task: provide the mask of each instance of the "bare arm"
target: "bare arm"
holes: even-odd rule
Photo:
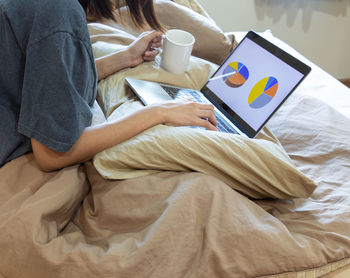
[[[159,52],[157,49],[161,44],[162,34],[161,32],[153,31],[143,33],[131,44],[123,50],[110,54],[104,56],[96,59],[96,67],[98,75],[98,80],[101,80],[118,71],[125,68],[130,67],[134,67],[140,64],[145,61],[152,61]]]
[[[31,141],[34,155],[37,162],[44,171],[51,171],[65,167],[74,164],[86,161],[90,159],[99,152],[122,142],[155,125],[163,123],[168,125],[177,126],[183,125],[194,126],[201,126],[211,130],[216,130],[216,122],[212,105],[186,102],[171,102],[165,104],[146,107],[131,115],[113,122],[107,122],[103,124],[86,128],[80,137],[68,152],[58,152],[49,148],[32,138]]]

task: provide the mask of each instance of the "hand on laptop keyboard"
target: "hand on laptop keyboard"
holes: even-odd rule
[[[166,86],[162,86],[162,87],[173,99],[191,101],[199,103],[208,103],[208,101],[194,90],[188,89],[181,89],[174,87]],[[225,119],[216,111],[215,112],[215,116],[217,121],[217,125],[216,126],[219,131],[227,133],[233,133],[237,134],[237,131],[229,125]],[[196,128],[196,125],[191,127]]]
[[[165,124],[171,126],[198,126],[203,127],[209,130],[217,131],[216,125],[217,125],[213,104],[207,104],[191,102],[186,101],[182,100],[175,100],[159,105],[161,111],[166,119]]]

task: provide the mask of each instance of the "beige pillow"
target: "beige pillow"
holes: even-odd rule
[[[181,74],[172,74],[160,68],[158,57],[156,61],[144,63],[134,68],[127,68],[118,72],[99,82],[97,99],[104,113],[107,117],[118,107],[123,103],[128,101],[134,97],[133,93],[126,87],[124,79],[128,76],[145,80],[154,81],[188,88],[201,89],[211,75],[216,71],[217,67],[215,64],[193,56],[190,59],[188,67],[185,73]],[[95,58],[111,53],[119,49],[124,47],[125,43],[132,40],[131,35],[124,32],[100,23],[90,23],[88,26],[92,42],[92,46]]]
[[[183,6],[170,1],[162,0],[155,4],[156,11],[161,23],[165,25],[169,28],[175,28],[187,31],[193,34],[196,39],[196,42],[193,49],[193,55],[210,61],[217,64],[221,64],[231,51],[236,44],[235,40],[231,41],[229,37],[215,24],[215,22]]]
[[[171,0],[174,2],[178,4],[180,4],[191,9],[192,10],[204,16],[205,16],[210,19],[210,16],[208,14],[201,5],[200,3],[199,3],[195,0]]]
[[[131,77],[144,80],[153,81],[166,84],[188,88],[197,89],[201,89],[207,81],[216,68],[214,65],[195,57],[191,57],[189,65],[186,72],[182,74],[173,74],[166,71],[159,67],[156,62],[144,63],[134,68],[129,68],[121,71],[99,82],[98,91],[98,100],[107,118],[116,109],[123,103],[135,98],[133,93],[125,84],[125,77]]]
[[[261,132],[260,139],[249,139],[243,136],[229,134],[185,127],[169,127],[162,125],[158,125],[125,142],[104,151],[96,155],[93,160],[93,164],[101,175],[107,179],[128,179],[151,174],[156,172],[168,170],[173,171],[196,171],[217,177],[234,189],[251,198],[282,198],[307,197],[312,193],[316,186],[312,181],[296,169],[286,152],[271,136]],[[142,107],[139,101],[125,103],[112,113],[108,120],[117,119]]]
[[[161,23],[168,28],[175,28],[185,30],[191,33],[195,36],[196,40],[193,50],[193,55],[220,65],[230,52],[237,44],[233,36],[228,36],[217,26],[213,20],[179,4],[166,0],[159,0],[154,3],[156,13]],[[102,23],[124,31],[137,37],[141,32],[146,30],[139,30],[132,21],[130,17],[127,9],[124,7],[120,9],[120,15],[117,17],[122,19],[122,24],[118,24],[110,20],[102,21]]]

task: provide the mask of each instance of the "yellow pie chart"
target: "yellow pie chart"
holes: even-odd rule
[[[248,104],[249,104],[251,108],[258,109],[263,107],[269,103],[275,96],[278,90],[278,86],[279,86],[277,79],[274,77],[270,76],[262,79],[253,87],[248,97]]]

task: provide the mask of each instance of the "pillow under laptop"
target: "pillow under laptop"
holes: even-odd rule
[[[248,197],[256,199],[269,198],[275,198],[286,199],[298,197],[309,197],[316,187],[315,183],[297,169],[287,154],[274,137],[266,128],[260,133],[257,139],[250,139],[243,136],[186,127],[170,127],[163,125],[158,125],[138,135],[133,138],[106,150],[96,155],[93,160],[93,164],[101,175],[107,179],[128,179],[143,176],[162,171],[196,171],[217,177],[231,187]],[[141,108],[142,104],[138,101],[133,101],[122,105],[112,113],[108,120],[116,119]]]

